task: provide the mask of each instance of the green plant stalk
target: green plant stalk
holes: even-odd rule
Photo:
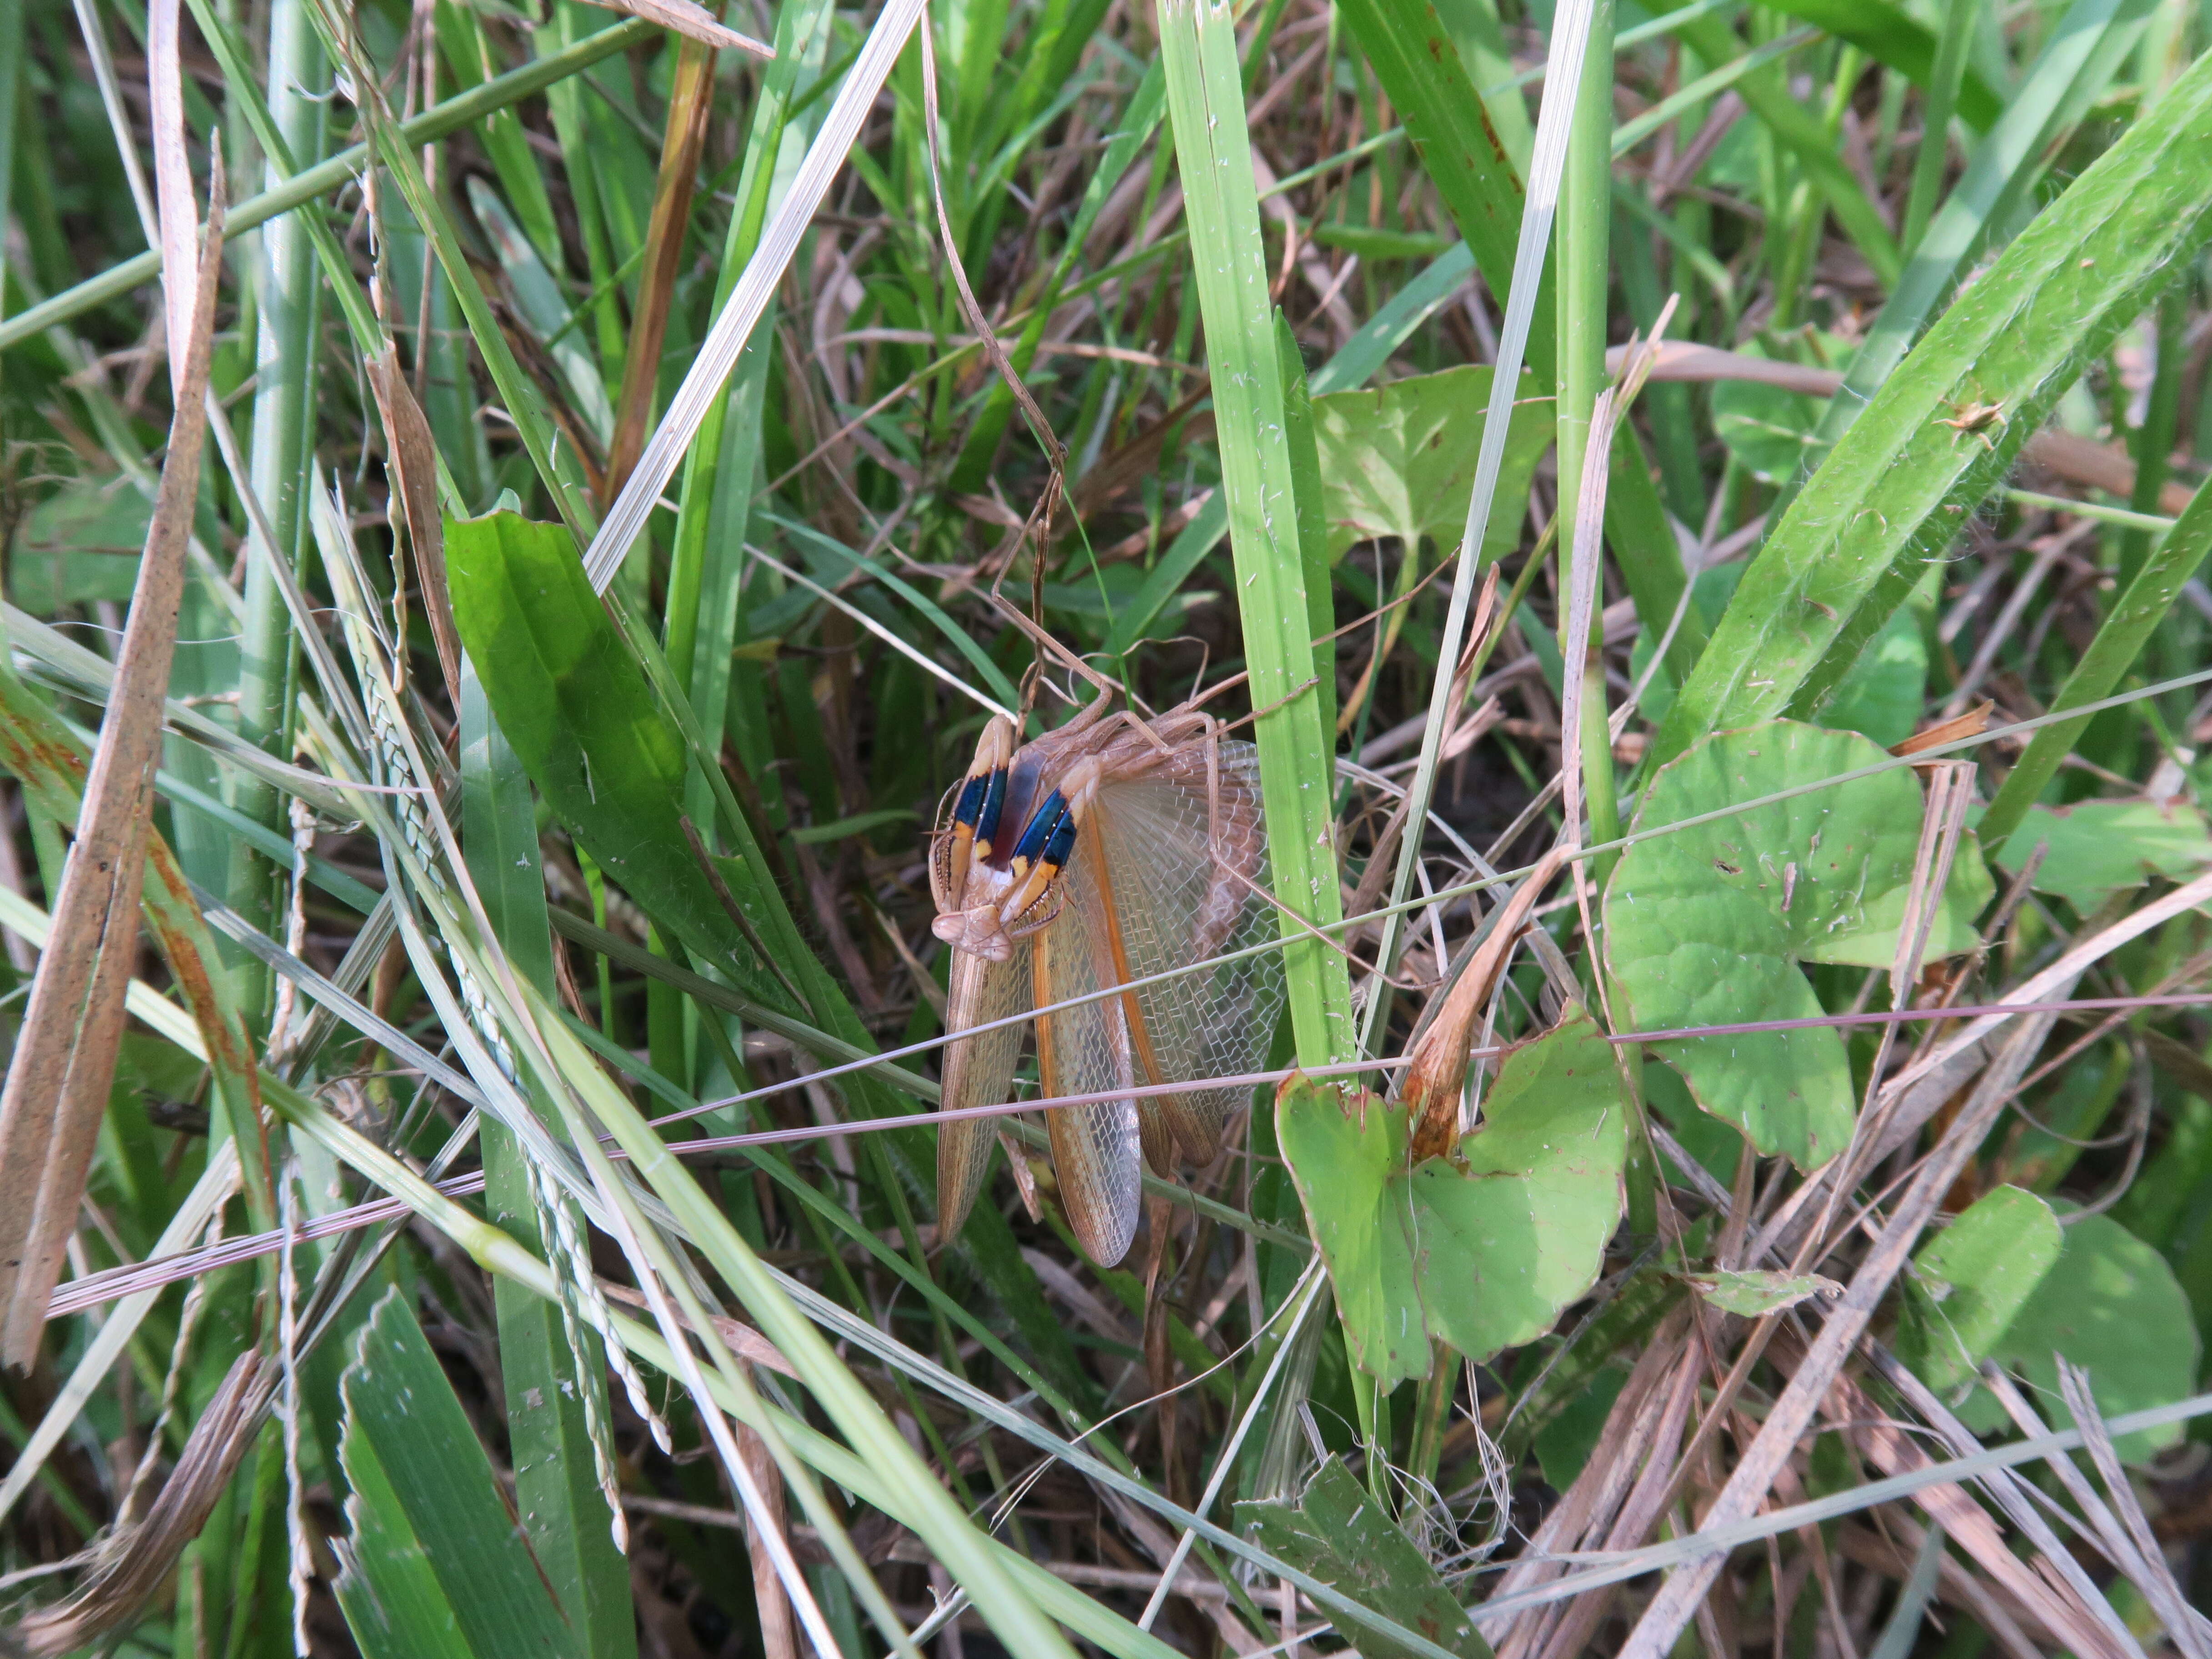
[[[2166,537],[2153,548],[2054,700],[2054,713],[2098,701],[2110,695],[2212,549],[2212,482],[2200,487]],[[2088,726],[2093,716],[2087,714],[2039,728],[2004,781],[1977,828],[1984,847],[1992,853],[2012,834]]]
[[[1330,926],[1342,917],[1333,819],[1332,734],[1321,724],[1299,527],[1298,500],[1231,9],[1211,0],[1160,0],[1158,9],[1170,111],[1191,226],[1194,273],[1203,315],[1246,654],[1269,839],[1270,875],[1281,915],[1289,1004],[1301,1063],[1315,1066],[1352,1059],[1358,1051],[1346,959],[1303,925]]]
[[[1349,0],[1339,11],[1416,145],[1425,168],[1500,306],[1510,288],[1524,187],[1489,124],[1483,100],[1443,34],[1435,10],[1421,0]],[[1541,290],[1526,347],[1525,363],[1541,380],[1553,372],[1552,308],[1542,302]],[[1600,58],[1610,88],[1610,36]]]
[[[2155,370],[2143,421],[2135,434],[2133,445],[2136,470],[2130,505],[2134,513],[2157,514],[2178,429],[2187,309],[2195,283],[2185,277],[2171,285],[2156,307]],[[2138,526],[2125,531],[2120,538],[2118,580],[2123,591],[2130,587],[2144,568],[2151,546],[2151,532]]]
[[[281,758],[289,758],[289,690],[295,649],[290,620],[271,561],[281,559],[296,572],[302,556],[315,410],[318,295],[312,241],[300,216],[289,216],[263,228],[256,272],[259,319],[248,482],[264,511],[274,542],[248,562],[236,708],[240,737]],[[307,15],[307,0],[273,0],[269,14],[270,109],[276,131],[291,157],[315,160],[322,148],[329,70]],[[234,842],[226,887],[228,905],[264,933],[276,909],[281,873],[246,840]],[[276,788],[243,774],[234,782],[228,805],[254,823],[275,829],[285,809]],[[266,969],[249,958],[236,963],[240,1006],[258,1023],[269,993]],[[272,186],[283,180],[283,163],[271,160],[264,175]]]
[[[730,650],[734,641],[744,536],[753,502],[754,473],[760,450],[760,418],[776,307],[772,301],[739,361],[725,396],[710,405],[687,455],[671,562],[663,634],[671,671],[688,691],[709,750],[719,753],[726,717]],[[717,315],[757,247],[766,217],[787,187],[786,129],[802,70],[816,70],[827,43],[823,3],[787,4],[779,14],[775,42],[777,58],[767,69],[755,112],[711,310]],[[703,823],[713,809],[699,779],[687,787],[687,811]],[[702,601],[710,587],[714,594],[713,612],[702,616]],[[708,649],[698,650],[702,629]]]
[[[1899,242],[1908,258],[1917,253],[1942,184],[1949,151],[1949,132],[1972,38],[1984,10],[1974,0],[1947,0],[1933,66],[1925,91],[1922,115],[1922,134],[1913,170]]]
[[[24,0],[0,0],[0,225],[8,224],[12,190],[20,91],[29,61],[23,47],[25,14]],[[4,319],[9,261],[4,246],[0,246],[0,319]]]
[[[401,142],[416,146],[431,143],[471,124],[489,111],[504,108],[622,51],[662,33],[657,24],[634,19],[585,38],[574,46],[510,72],[399,125]],[[0,325],[0,350],[133,290],[161,274],[160,251],[150,249],[36,304]],[[283,183],[238,204],[226,217],[227,234],[234,237],[350,183],[369,155],[369,143],[351,146]]]
[[[586,492],[565,454],[556,447],[554,431],[542,413],[543,397],[519,365],[441,202],[431,190],[413,147],[384,107],[380,93],[372,90],[362,112],[378,155],[435,252],[498,395],[548,494],[580,546],[587,544],[598,522]],[[311,7],[327,49],[337,54],[345,51],[347,19],[329,10],[333,0],[301,0]],[[356,82],[365,70],[356,64]]]
[[[590,155],[584,110],[584,89],[573,76],[553,82],[547,89],[548,112],[562,154],[565,174],[572,196],[592,292],[582,304],[591,313],[602,375],[611,379],[618,374],[624,349],[623,322],[615,292],[619,279],[608,245],[605,215]],[[556,54],[592,38],[581,27],[588,16],[595,24],[605,20],[569,0],[553,5],[547,27],[536,38],[552,46]]]
[[[1561,648],[1571,658],[1565,595],[1572,589],[1576,521],[1594,404],[1607,381],[1605,361],[1609,255],[1613,7],[1611,0],[1594,5],[1555,220],[1554,269],[1558,349],[1556,422]],[[1577,744],[1592,842],[1618,839],[1620,821],[1606,696],[1601,633],[1594,619],[1585,663],[1581,734],[1563,734],[1563,743]],[[1613,860],[1608,854],[1595,861],[1595,878],[1602,888]]]

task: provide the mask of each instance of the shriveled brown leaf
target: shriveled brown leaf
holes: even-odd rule
[[[460,705],[460,644],[450,601],[436,483],[437,450],[430,427],[399,362],[396,345],[387,343],[382,354],[368,364],[370,383],[390,447],[390,461],[417,577],[441,666],[453,707]]]
[[[1427,1025],[1417,1042],[1401,1091],[1414,1117],[1411,1152],[1414,1163],[1449,1152],[1457,1138],[1459,1098],[1476,1022],[1536,900],[1563,862],[1564,853],[1556,848],[1525,878],[1494,921],[1490,932],[1451,988],[1441,1011]]]
[[[143,1519],[111,1534],[97,1547],[92,1573],[68,1601],[25,1619],[15,1632],[24,1653],[33,1656],[57,1655],[83,1647],[134,1617],[169,1578],[185,1547],[198,1535],[261,1429],[282,1372],[275,1358],[250,1352],[240,1354],[198,1419],[177,1463]]]
[[[171,340],[171,361],[179,365],[170,438],[110,697],[88,778],[78,835],[53,908],[53,924],[0,1101],[0,1361],[26,1368],[34,1360],[68,1239],[75,1227],[125,1025],[125,994],[132,970],[154,779],[206,428],[205,404],[224,209],[219,155],[198,263],[179,258],[169,269],[196,273],[188,337]],[[149,55],[158,106],[162,82],[177,76],[173,1],[153,10],[169,18],[166,53],[157,23]],[[163,236],[174,241],[177,217],[191,218],[188,177],[181,208],[162,194]],[[182,155],[180,106],[173,145]]]
[[[653,201],[651,209],[637,302],[634,307],[614,432],[601,489],[603,502],[611,502],[634,469],[652,424],[661,355],[673,291],[689,226],[697,172],[714,90],[713,51],[693,39],[681,47],[673,76]]]
[[[1900,759],[1978,735],[1987,730],[1996,703],[1985,699],[1977,706],[1959,715],[1932,725],[1892,746],[1890,752]]]
[[[708,46],[743,51],[763,58],[772,58],[775,54],[767,45],[723,27],[711,12],[694,0],[587,0],[591,3],[651,21]]]

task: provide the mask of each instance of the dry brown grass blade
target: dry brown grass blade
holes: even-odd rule
[[[762,1652],[765,1659],[800,1659],[792,1607],[779,1577],[773,1551],[756,1522],[749,1516],[745,1523],[750,1565],[753,1578]],[[767,1511],[780,1517],[785,1511],[782,1476],[762,1437],[751,1429],[738,1424],[735,1435],[746,1467],[760,1490]]]
[[[1814,397],[1832,397],[1841,386],[1844,376],[1836,371],[1758,357],[1691,342],[1662,343],[1650,376],[1657,380],[1701,383],[1729,380],[1759,383]],[[2131,496],[2136,469],[2133,459],[2124,451],[2057,428],[2045,428],[2029,438],[2021,459],[2069,483],[2096,488],[2123,500]],[[2177,516],[2187,504],[2192,492],[2184,482],[2167,482],[2160,489],[2159,510]],[[1632,347],[1615,347],[1607,352],[1608,373],[1618,374]]]
[[[693,0],[586,0],[590,3],[654,22],[685,37],[688,41],[743,51],[765,59],[775,57],[773,50],[763,43],[724,27],[707,8]]]
[[[1760,1505],[1777,1473],[1801,1440],[1927,1224],[2012,1092],[2014,1085],[2038,1051],[2056,1017],[2047,1013],[2030,1017],[2019,1026],[1984,1074],[1940,1146],[1925,1161],[1827,1319],[1719,1496],[1698,1522],[1704,1528],[1747,1519]],[[1622,1650],[1621,1659],[1662,1659],[1703,1601],[1727,1559],[1722,1551],[1675,1571],[1656,1593]]]
[[[181,1553],[198,1533],[260,1430],[280,1375],[276,1360],[250,1351],[239,1356],[212,1398],[201,1411],[177,1463],[143,1520],[110,1534],[95,1551],[91,1576],[67,1601],[26,1618],[14,1633],[23,1654],[51,1656],[83,1647],[136,1614],[167,1581]]]
[[[1890,752],[1899,758],[1907,757],[1929,749],[1942,747],[1978,735],[1987,729],[1995,707],[1994,702],[1987,699],[1964,713],[1932,725],[1892,746]]]
[[[1458,1135],[1458,1103],[1476,1022],[1526,923],[1534,905],[1566,856],[1563,848],[1553,848],[1518,886],[1497,916],[1486,938],[1455,981],[1437,1018],[1428,1023],[1413,1053],[1401,1092],[1415,1117],[1411,1151],[1414,1163],[1449,1152]]]
[[[33,1362],[68,1239],[74,1229],[124,1030],[124,997],[132,969],[154,777],[206,427],[204,399],[222,240],[223,197],[219,155],[214,171],[208,224],[197,264],[179,259],[170,269],[197,271],[189,335],[171,343],[171,360],[181,364],[168,446],[113,684],[87,785],[77,836],[53,910],[53,925],[0,1099],[0,1362],[27,1368]],[[173,236],[169,198],[162,197],[165,240]],[[157,40],[154,82],[164,81]],[[177,72],[173,32],[167,67]]]
[[[1510,1595],[1561,1577],[1566,1567],[1558,1559],[1594,1528],[1602,1529],[1617,1513],[1658,1429],[1660,1413],[1653,1407],[1656,1394],[1667,1386],[1681,1356],[1688,1320],[1687,1307],[1679,1305],[1664,1318],[1638,1358],[1607,1417],[1597,1443],[1609,1449],[1607,1456],[1589,1458],[1571,1486],[1546,1517],[1522,1558],[1507,1569],[1492,1593],[1493,1598]],[[1514,1659],[1548,1630],[1555,1615],[1555,1604],[1484,1621],[1477,1609],[1478,1623],[1499,1648],[1500,1659]]]
[[[2055,1643],[2079,1655],[2101,1659],[2138,1659],[2099,1618],[2088,1598],[2098,1594],[2085,1575],[2070,1577],[2053,1558],[2063,1548],[2018,1495],[2010,1472],[1998,1472],[1987,1482],[2014,1525],[2010,1534],[1960,1485],[1926,1487],[1914,1495],[1914,1503],[1929,1520],[1942,1526],[1951,1542],[1974,1559],[2014,1609]],[[1917,1438],[1893,1423],[1854,1382],[1840,1378],[1824,1403],[1823,1415],[1884,1478],[1929,1467],[1935,1460]],[[1917,1386],[1905,1390],[1909,1401],[1960,1455],[1969,1454],[1979,1446],[1933,1398]],[[2014,1552],[2014,1533],[2045,1554],[2040,1576]],[[1784,1362],[1802,1358],[1794,1335],[1786,1335],[1775,1346]],[[1886,1364],[1884,1372],[1897,1382],[1902,1366]]]
[[[674,285],[690,222],[699,159],[713,103],[714,52],[696,36],[684,40],[674,70],[655,192],[650,215],[638,301],[633,316],[615,427],[600,493],[603,505],[613,501],[635,466],[653,422],[661,356]]]
[[[443,676],[454,707],[461,705],[460,666],[461,647],[451,606],[442,540],[442,518],[437,495],[435,442],[426,416],[399,362],[396,346],[387,342],[381,355],[368,364],[368,376],[389,447],[389,459],[421,591]]]

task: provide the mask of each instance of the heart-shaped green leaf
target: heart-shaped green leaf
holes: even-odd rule
[[[1618,1015],[1638,1029],[1652,1030],[1817,1017],[1824,1011],[1796,963],[1889,966],[1911,885],[1923,817],[1922,792],[1907,769],[1845,781],[1633,844],[1621,858],[1605,896],[1604,933]],[[1812,1169],[1843,1149],[1855,1117],[1855,1097],[1844,1045],[1834,1029],[1815,1028],[1662,1042],[1652,1047],[1684,1076],[1700,1107],[1743,1129],[1762,1154],[1786,1153],[1800,1168]],[[1783,720],[1705,738],[1657,773],[1634,819],[1638,834],[1881,763],[1885,752],[1863,736]],[[1927,947],[1929,960],[1960,951],[1973,944],[1972,921],[1993,889],[1972,837],[1962,843]]]
[[[1411,553],[1425,536],[1442,554],[1456,547],[1464,532],[1490,386],[1489,368],[1472,365],[1403,379],[1382,386],[1328,393],[1312,400],[1332,562],[1361,541],[1395,538]],[[1553,434],[1551,400],[1533,398],[1516,403],[1485,549],[1510,544],[1522,516],[1530,475]]]
[[[2141,886],[2156,875],[2185,881],[2212,860],[2212,836],[2203,811],[2184,803],[2092,799],[2065,808],[2030,807],[1996,856],[2001,866],[2014,873],[2023,868],[2037,845],[2048,842],[2049,852],[2033,879],[2035,890],[2063,897],[2085,916],[2113,894]]]
[[[1588,1015],[1578,1012],[1541,1038],[1513,1052],[1485,1103],[1481,1127],[1460,1141],[1458,1158],[1432,1158],[1411,1170],[1407,1108],[1298,1077],[1285,1086],[1277,1102],[1278,1137],[1333,1280],[1352,1358],[1386,1385],[1429,1373],[1431,1337],[1479,1361],[1538,1336],[1593,1283],[1621,1211],[1626,1113],[1611,1047]]]
[[[1917,1253],[1906,1281],[1897,1342],[1899,1354],[1933,1388],[1945,1392],[1972,1378],[1978,1365],[1990,1354],[2058,1258],[2063,1241],[2059,1223],[2045,1200],[2016,1186],[2000,1186],[1978,1200]]]

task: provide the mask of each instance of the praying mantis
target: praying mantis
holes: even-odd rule
[[[1095,1262],[1109,1267],[1127,1255],[1138,1220],[1143,1165],[1168,1176],[1180,1156],[1204,1164],[1218,1156],[1224,1127],[1244,1090],[1202,1087],[1115,1099],[1114,1091],[1251,1072],[1265,1056],[1284,998],[1280,963],[1272,952],[1198,967],[1278,933],[1266,882],[1266,839],[1255,750],[1221,737],[1218,721],[1188,703],[1152,720],[1108,712],[1113,688],[1101,681],[1097,699],[1061,727],[1018,745],[1016,722],[1000,714],[986,726],[964,780],[948,794],[929,857],[937,937],[952,946],[941,1103],[948,1109],[1004,1103],[1011,1097],[1026,1030],[1032,1025],[1042,1096],[1100,1095],[1099,1101],[1049,1109],[1047,1128],[1061,1202],[1080,1247]],[[939,1239],[957,1234],[981,1186],[995,1133],[988,1118],[944,1121],[939,1138]],[[1034,1022],[991,1025],[1035,1009]]]

